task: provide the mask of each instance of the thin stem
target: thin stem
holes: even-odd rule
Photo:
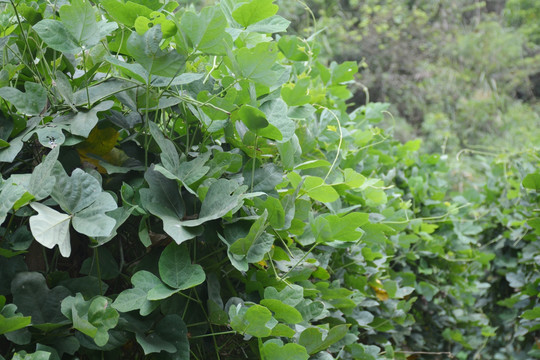
[[[205,334],[193,336],[192,335],[191,339],[195,339],[202,338],[219,335],[231,334],[235,334],[237,332],[235,331],[225,331],[221,332],[207,334]]]
[[[84,48],[82,52],[83,63],[83,65],[82,63],[85,79],[85,87],[87,98],[87,105],[90,110],[91,105],[89,93],[88,83],[89,85],[89,79],[87,75],[86,64],[86,54],[85,56],[86,51]]]
[[[103,296],[102,282],[102,278],[100,266],[99,253],[97,246],[95,249],[94,247],[94,253],[95,257],[96,267],[98,278],[100,294],[101,295]]]

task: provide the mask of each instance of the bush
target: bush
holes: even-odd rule
[[[225,1],[197,12],[174,3],[102,1],[94,6],[86,0],[74,0],[57,8],[49,3],[6,3],[2,67],[0,155],[0,232],[0,356],[15,359],[231,359],[404,359],[416,355],[471,357],[474,353],[499,358],[538,356],[533,333],[538,327],[537,249],[538,153],[531,152],[521,162],[510,156],[491,166],[483,160],[487,182],[484,192],[455,193],[449,180],[447,156],[421,154],[422,141],[398,142],[379,125],[387,115],[388,104],[372,103],[353,109],[345,103],[352,95],[348,88],[358,70],[356,62],[321,64],[316,41],[284,34],[288,24],[271,0]],[[496,326],[517,330],[499,332]],[[510,309],[500,317],[501,306]]]

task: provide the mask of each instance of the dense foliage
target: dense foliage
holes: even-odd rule
[[[536,332],[540,327],[539,297],[540,233],[540,152],[536,149],[503,155],[492,161],[476,157],[480,178],[458,179],[446,155],[421,153],[421,140],[401,142],[393,137],[388,104],[368,102],[358,108],[349,104],[358,67],[357,62],[329,63],[317,59],[322,48],[316,36],[305,38],[285,34],[289,24],[271,0],[226,0],[200,10],[181,7],[175,2],[102,0],[94,5],[87,0],[52,2],[23,0],[1,4],[2,66],[0,73],[0,170],[0,359],[35,359],[367,359],[455,358],[464,359],[527,359],[540,356]]]

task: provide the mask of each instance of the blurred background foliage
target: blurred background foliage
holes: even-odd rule
[[[280,9],[292,22],[292,30],[303,36],[316,36],[322,45],[320,57],[328,62],[357,61],[361,66],[361,73],[355,85],[355,91],[349,102],[361,105],[368,101],[387,102],[391,104],[389,120],[396,122],[395,135],[403,140],[420,137],[424,139],[424,150],[455,154],[465,149],[473,149],[496,153],[521,151],[538,143],[539,138],[540,56],[540,0],[495,0],[487,1],[465,0],[310,0],[306,2],[279,0]]]

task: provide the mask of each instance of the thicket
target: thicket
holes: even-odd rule
[[[54,3],[24,0],[1,3],[0,154],[0,358],[13,359],[368,359],[454,358],[465,359],[527,359],[540,356],[536,332],[540,327],[539,295],[540,178],[538,149],[476,162],[485,179],[472,179],[461,188],[451,174],[447,155],[422,153],[423,141],[395,141],[392,127],[383,127],[392,117],[385,102],[350,106],[359,65],[355,62],[329,63],[317,59],[322,48],[316,36],[306,38],[285,34],[289,24],[270,0],[226,0],[201,10],[181,7],[175,2],[103,0],[94,4],[86,0]]]
[[[368,88],[370,101],[389,102],[398,123],[400,138],[423,137],[428,152],[443,152],[453,156],[464,147],[499,152],[503,149],[508,152],[520,151],[537,145],[540,134],[536,125],[540,121],[538,99],[540,95],[540,57],[538,38],[538,25],[540,21],[540,5],[539,1],[517,0],[506,1],[496,0],[481,1],[459,0],[426,1],[382,0],[339,0],[331,1],[311,0],[306,3],[313,10],[311,14],[295,2],[281,1],[284,12],[294,14],[293,30],[306,37],[315,31],[320,31],[318,37],[321,41],[321,58],[330,59],[362,61],[360,82],[352,90],[356,97],[348,101],[364,105]]]

